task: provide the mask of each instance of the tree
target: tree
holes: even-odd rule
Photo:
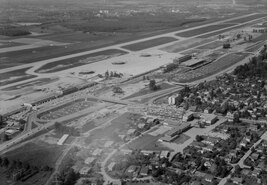
[[[123,93],[123,91],[121,87],[119,87],[115,86],[114,88],[113,86],[113,93]]]
[[[80,178],[79,173],[75,173],[73,169],[72,168],[68,168],[70,169],[68,170],[65,177],[64,178],[64,185],[74,185],[79,178],[79,176]]]
[[[159,89],[159,86],[156,85],[156,81],[153,79],[154,80],[150,80],[149,86],[150,90],[155,91]]]
[[[8,158],[4,158],[2,162],[2,166],[6,168],[8,167],[10,162],[9,162]]]
[[[201,142],[203,139],[203,137],[199,135],[196,135],[196,138],[195,138],[197,142]]]

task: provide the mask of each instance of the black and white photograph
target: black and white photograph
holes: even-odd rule
[[[0,0],[0,185],[267,185],[267,0]]]

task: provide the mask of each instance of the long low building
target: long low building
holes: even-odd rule
[[[204,63],[206,61],[202,59],[192,59],[187,61],[186,61],[181,64],[182,65],[186,66],[187,67],[196,67],[196,66]]]
[[[68,134],[64,134],[57,143],[59,145],[63,145],[65,141],[66,141],[69,136]]]
[[[181,132],[182,133],[191,127],[191,124],[190,123],[186,123],[186,122],[178,126],[173,128],[173,129],[166,133],[164,137],[160,138],[159,141],[171,142],[176,139],[176,138],[180,136]]]

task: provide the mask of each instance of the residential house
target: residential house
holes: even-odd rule
[[[206,181],[211,183],[214,179],[214,176],[209,174],[206,174],[204,178],[205,180]]]
[[[233,179],[232,177],[232,181],[234,184],[241,185],[243,182],[244,181],[243,178],[234,177]]]
[[[79,171],[80,175],[88,175],[91,169],[90,167],[84,167]]]
[[[255,168],[252,173],[252,176],[258,177],[260,175],[261,171],[260,169]]]
[[[148,174],[148,170],[149,170],[147,166],[142,166],[141,170],[140,171],[140,175],[143,176],[147,176]]]

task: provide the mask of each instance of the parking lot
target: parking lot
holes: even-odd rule
[[[52,120],[56,119],[72,114],[80,111],[90,107],[94,105],[96,103],[88,101],[83,101],[79,100],[81,101],[77,101],[66,104],[56,109],[53,109],[43,113],[40,115],[40,119],[45,120]]]

